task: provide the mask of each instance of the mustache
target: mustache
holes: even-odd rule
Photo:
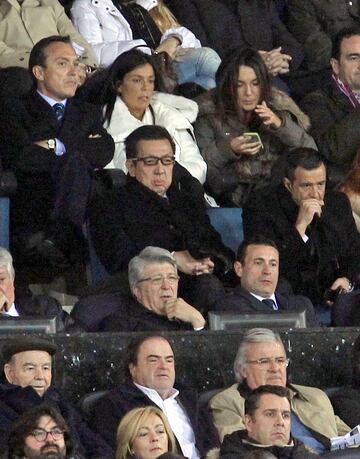
[[[47,443],[41,447],[40,452],[44,452],[48,449],[46,448],[52,447],[52,448],[57,450],[58,453],[60,450],[59,446],[55,443],[49,443],[51,442]]]

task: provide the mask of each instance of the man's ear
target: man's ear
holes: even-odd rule
[[[131,375],[132,379],[134,378],[134,373],[135,365],[132,363],[130,363],[128,367],[130,375]]]
[[[244,420],[245,427],[249,435],[252,431],[253,421],[250,415],[246,414],[245,413]]]
[[[131,291],[136,300],[140,302],[141,297],[140,290],[139,288],[135,286],[135,287],[132,288]]]
[[[292,193],[292,184],[290,180],[286,177],[283,178],[283,183],[286,189],[291,193]]]
[[[132,159],[127,159],[126,162],[126,166],[131,177],[135,177],[135,174],[136,162],[131,160]]]
[[[39,66],[41,65],[36,65],[32,68],[32,72],[36,79],[36,80],[41,81],[45,80],[44,79],[44,72],[43,67]]]
[[[234,264],[234,270],[237,276],[240,278],[242,277],[243,269],[242,263],[239,261],[235,261]]]
[[[330,64],[333,72],[337,77],[339,74],[339,61],[337,59],[333,58],[331,58],[330,60]]]
[[[7,381],[12,384],[13,380],[13,372],[12,365],[8,363],[7,362],[4,366],[4,373]]]

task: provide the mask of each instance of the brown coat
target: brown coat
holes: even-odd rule
[[[296,414],[304,425],[330,439],[331,437],[344,435],[351,430],[339,417],[335,415],[329,399],[325,393],[319,389],[313,387],[298,385],[292,385],[295,391],[291,390],[292,399],[291,402],[292,409]],[[244,421],[244,399],[238,390],[238,384],[235,384],[214,396],[210,402],[210,408],[213,415],[213,419],[221,440],[223,439],[225,435],[245,428]]]
[[[211,192],[220,199],[228,190],[228,179],[232,177],[233,185],[231,192],[231,200],[235,205],[242,206],[245,202],[249,193],[255,188],[261,188],[269,184],[271,168],[286,148],[307,147],[317,149],[314,140],[306,131],[310,126],[309,118],[305,115],[291,98],[277,89],[273,89],[270,105],[272,109],[283,118],[283,125],[278,129],[271,129],[262,124],[255,129],[250,128],[242,124],[236,118],[230,118],[226,121],[221,120],[214,103],[213,92],[206,93],[198,98],[199,108],[199,113],[195,126],[195,135],[202,155],[208,165],[207,183]],[[244,133],[255,130],[259,133],[264,146],[257,155],[250,157],[246,155],[239,156],[234,153],[230,146],[231,139]]]
[[[0,68],[12,66],[27,67],[30,51],[36,43],[47,36],[56,35],[69,35],[72,41],[83,48],[84,51],[82,59],[84,63],[95,66],[97,62],[89,44],[85,40],[76,30],[67,16],[63,8],[57,0],[24,0],[21,7],[17,0],[2,0],[0,3]]]

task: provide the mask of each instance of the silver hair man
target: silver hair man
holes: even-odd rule
[[[139,252],[141,253],[130,260],[128,267],[128,278],[130,287],[132,290],[143,276],[144,271],[148,265],[156,263],[160,264],[167,263],[173,266],[177,275],[177,264],[175,259],[169,251],[165,249],[157,247],[149,246]]]
[[[248,346],[253,343],[276,342],[280,343],[283,347],[283,344],[279,334],[269,329],[263,328],[254,328],[246,332],[241,342],[236,355],[233,368],[235,376],[236,382],[242,382],[243,378],[241,374],[241,368],[247,365],[247,356]]]

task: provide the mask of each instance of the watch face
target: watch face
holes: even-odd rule
[[[55,150],[56,144],[55,140],[53,139],[49,139],[47,143],[48,143],[48,148],[52,150]]]

